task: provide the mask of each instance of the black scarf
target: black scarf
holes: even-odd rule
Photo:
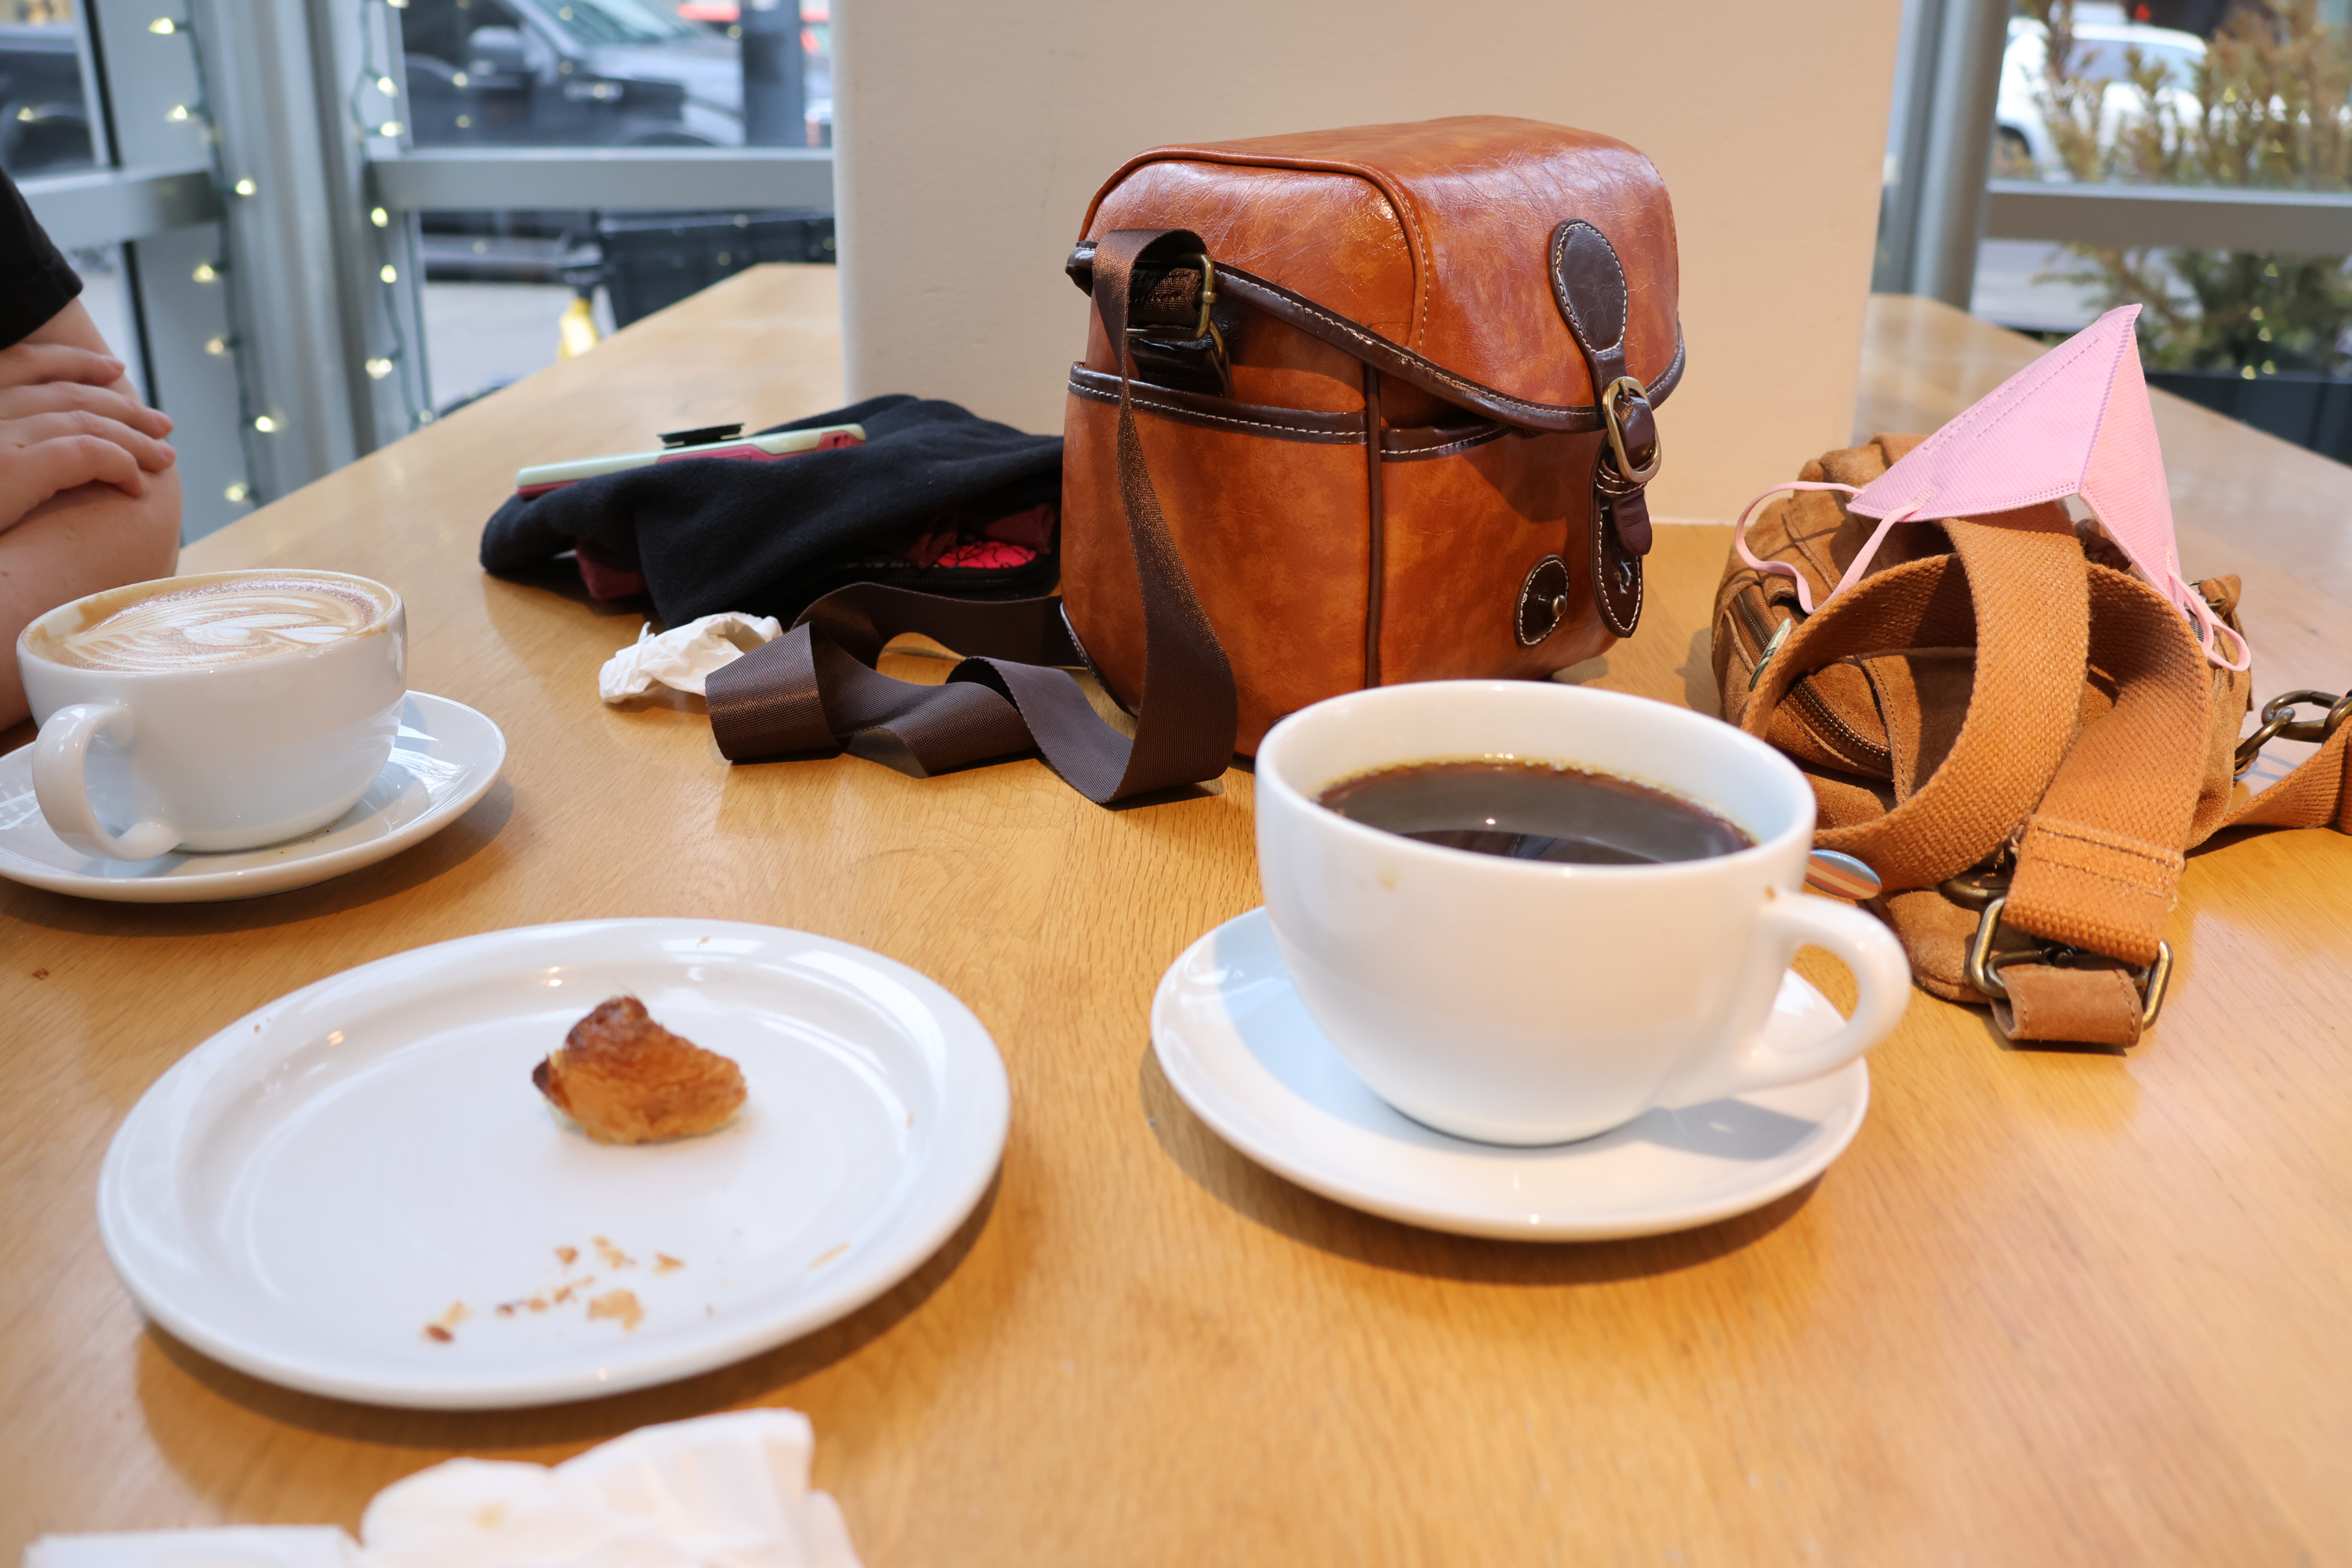
[[[856,422],[866,431],[864,446],[803,453],[775,463],[712,458],[660,463],[585,479],[528,500],[510,497],[489,520],[482,538],[480,563],[493,574],[521,571],[579,547],[608,564],[637,569],[662,623],[672,626],[723,609],[776,616],[788,622],[819,594],[850,581],[883,579],[935,591],[1002,595],[1045,591],[1053,581],[1056,557],[1048,550],[1029,566],[1007,571],[929,571],[908,561],[894,572],[891,554],[924,534],[961,528],[971,537],[991,521],[1059,500],[1062,438],[1027,435],[949,403],[893,394],[770,428],[776,431]]]

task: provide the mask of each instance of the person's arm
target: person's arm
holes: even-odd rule
[[[161,438],[172,426],[167,417],[142,404],[82,304],[74,300],[19,343],[0,352],[16,374],[0,375],[0,437],[10,431],[37,439],[0,443],[0,730],[24,720],[29,711],[17,669],[16,637],[26,624],[56,605],[102,589],[173,574],[177,558],[182,495],[171,449]],[[28,370],[55,379],[23,380]],[[26,508],[11,518],[13,503]]]

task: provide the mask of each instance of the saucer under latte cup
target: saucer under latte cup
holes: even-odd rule
[[[1278,947],[1300,997],[1342,1058],[1373,1091],[1406,1115],[1445,1132],[1494,1143],[1537,1145],[1596,1136],[1657,1105],[1687,1105],[1817,1077],[1849,1062],[1893,1029],[1909,999],[1909,967],[1896,938],[1867,912],[1801,891],[1814,825],[1813,792],[1798,770],[1770,747],[1727,724],[1658,701],[1543,681],[1453,681],[1381,687],[1318,702],[1276,725],[1256,755],[1256,837],[1266,906]],[[1401,764],[1475,757],[1570,764],[1647,784],[1703,805],[1745,831],[1751,848],[1669,863],[1593,865],[1517,859],[1422,842],[1343,817],[1315,798],[1337,781]],[[1772,1000],[1798,948],[1824,947],[1853,971],[1861,997],[1845,1026],[1799,1049],[1762,1044]]]
[[[61,840],[89,856],[142,861],[171,850],[230,851],[284,842],[336,820],[363,795],[389,758],[405,691],[404,606],[394,590],[367,579],[323,571],[247,571],[197,574],[131,585],[85,597],[36,618],[18,638],[19,668],[38,731],[31,767],[40,812]]]

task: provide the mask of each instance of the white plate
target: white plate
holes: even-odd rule
[[[1653,1110],[1628,1125],[1584,1142],[1540,1148],[1510,1148],[1453,1138],[1408,1119],[1377,1098],[1348,1068],[1296,995],[1262,908],[1227,922],[1194,943],[1165,974],[1153,1002],[1152,1034],[1157,1057],[1172,1087],[1199,1117],[1242,1152],[1292,1181],[1348,1205],[1433,1229],[1516,1239],[1601,1239],[1664,1233],[1714,1222],[1764,1205],[1813,1179],[1845,1148],[1860,1126],[1868,1100],[1868,1072],[1860,1059],[1822,1079],[1679,1110]],[[1835,1029],[1841,1016],[1815,988],[1792,972],[1784,978],[1768,1029],[1770,1043],[1791,1047]]]
[[[339,820],[304,837],[252,850],[211,854],[170,853],[143,862],[124,862],[85,856],[60,841],[39,812],[31,775],[31,744],[0,757],[0,877],[68,894],[116,901],[175,902],[239,899],[303,887],[383,860],[442,829],[478,800],[499,775],[507,751],[498,725],[463,703],[413,691],[404,704],[398,734],[386,766],[359,802]]]
[[[846,1314],[902,1279],[952,1234],[985,1191],[1006,1135],[1008,1080],[991,1038],[969,1009],[924,975],[853,944],[769,926],[678,920],[613,920],[500,931],[423,948],[349,970],[269,1004],[208,1039],[152,1087],[118,1131],[100,1173],[98,1220],[110,1260],[142,1309],[177,1337],[236,1368],[300,1389],[375,1404],[442,1408],[515,1406],[597,1396],[693,1374],[775,1346]],[[562,1124],[530,1081],[531,1069],[596,1003],[625,990],[641,997],[657,1021],[740,1063],[750,1092],[743,1116],[718,1133],[661,1145],[604,1146]],[[643,1321],[588,1316],[588,1302],[628,1289]]]

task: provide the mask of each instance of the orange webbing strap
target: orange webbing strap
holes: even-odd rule
[[[1820,833],[1818,846],[1856,856],[1872,866],[1890,891],[1929,887],[1981,863],[1998,851],[2041,800],[2074,736],[2089,632],[2085,567],[2079,542],[2058,509],[2042,507],[1993,522],[1948,521],[1955,552],[1879,571],[1838,595],[1797,627],[1766,668],[1741,719],[1742,729],[1763,737],[1796,681],[1837,660],[1915,648],[1975,645],[1978,659],[1967,714],[1943,763],[1908,796],[1881,816]]]
[[[2005,919],[2013,928],[2050,942],[2104,953],[2140,967],[2154,962],[2176,894],[2205,766],[2212,700],[2207,662],[2179,613],[2151,588],[2120,573],[2095,564],[2089,568],[2090,663],[2114,681],[2115,705],[2085,727],[2027,825],[2007,896]]]
[[[2072,964],[2011,963],[1999,971],[2009,997],[1993,1005],[1994,1022],[2009,1038],[2129,1046],[2138,1041],[2148,1009],[2141,983],[2120,963],[2112,966],[2077,961]],[[2220,815],[2209,831],[2232,826],[2330,827],[2352,833],[2352,723],[2337,729],[2318,752],[2264,792]],[[2095,900],[2087,906],[2095,919],[2128,900],[2110,898],[2103,911]],[[2021,857],[2012,890],[2025,884],[2029,862]],[[2025,847],[2046,854],[2030,835]],[[2197,832],[2191,841],[2201,841],[2208,833]],[[2002,911],[2007,925],[2013,903]],[[2045,878],[2044,888],[2058,884]]]
[[[2315,755],[2264,793],[2229,809],[2228,765],[2247,679],[2214,673],[2178,610],[2140,581],[2095,565],[2090,569],[2090,666],[2115,686],[2114,706],[2087,725],[2021,837],[1995,944],[2014,950],[2021,936],[2076,950],[2059,962],[2011,962],[1998,970],[2006,996],[1992,1005],[1995,1025],[2010,1038],[2130,1046],[2137,1041],[2152,1008],[2149,988],[2160,977],[2134,974],[2156,963],[2185,860],[2181,850],[2230,826],[2333,826],[2352,831],[2352,726],[2338,730]]]
[[[2221,829],[2242,826],[2328,826],[2352,834],[2352,722],[2346,722],[2326,739],[2320,750],[2276,783],[2226,814],[2196,841]]]

